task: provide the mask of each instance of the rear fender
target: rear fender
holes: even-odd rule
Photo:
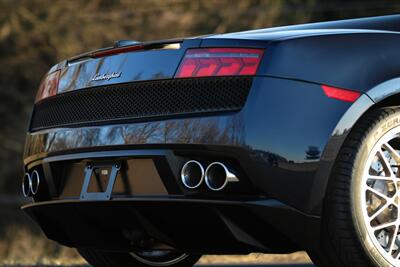
[[[390,105],[400,105],[400,78],[394,78],[381,83],[375,86],[369,90],[356,101],[345,113],[335,128],[328,143],[327,144],[323,153],[317,173],[311,191],[308,212],[312,214],[321,214],[323,205],[323,201],[331,172],[337,156],[343,144],[349,133],[354,126],[365,113],[370,110],[378,107]]]

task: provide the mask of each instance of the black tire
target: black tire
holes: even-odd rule
[[[164,259],[166,262],[171,261],[176,257],[181,257],[183,253],[176,253],[171,251],[172,255],[165,256],[163,260],[159,258],[152,264],[146,263],[151,259],[143,257],[139,257],[139,255],[134,256],[130,253],[126,253],[108,252],[91,249],[83,249],[79,248],[81,249],[77,249],[80,254],[88,263],[94,267],[142,267],[157,266],[162,267],[166,266],[179,267],[190,267],[194,265],[199,259],[202,255],[187,255],[179,260],[175,262],[168,264],[163,264],[164,262],[160,264]]]
[[[379,139],[392,129],[400,126],[400,109],[397,107],[387,107],[373,110],[364,115],[353,128],[341,149],[332,171],[324,202],[324,208],[322,217],[321,238],[321,245],[319,251],[312,251],[308,253],[317,266],[329,267],[334,266],[395,266],[387,261],[373,244],[369,235],[365,228],[365,224],[361,223],[362,212],[360,206],[362,204],[357,204],[357,192],[361,192],[360,183],[363,169],[372,148],[376,144]]]

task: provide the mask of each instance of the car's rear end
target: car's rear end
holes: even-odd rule
[[[48,237],[68,246],[114,251],[125,251],[171,249],[192,253],[221,254],[259,252],[289,252],[318,246],[320,205],[323,194],[312,194],[322,167],[332,163],[332,151],[326,149],[333,133],[343,115],[361,93],[307,81],[270,75],[274,50],[271,39],[254,40],[235,38],[194,38],[189,39],[122,45],[85,54],[63,62],[52,68],[44,79],[37,96],[29,126],[24,157],[26,175],[23,181],[23,193],[35,201],[24,208],[40,225]]]

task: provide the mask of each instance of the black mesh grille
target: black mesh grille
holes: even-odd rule
[[[85,125],[94,125],[107,122],[126,120],[134,120],[155,117],[167,117],[179,115],[239,110],[245,103],[252,81],[251,77],[218,77],[214,78],[180,79],[140,82],[91,88],[61,94],[45,100],[36,104],[31,123],[31,131],[64,126]]]

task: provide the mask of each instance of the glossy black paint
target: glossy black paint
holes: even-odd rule
[[[357,32],[353,33],[334,33],[321,36],[304,37],[271,44],[268,49],[271,54],[270,60],[266,61],[266,65],[262,72],[272,76],[289,78],[315,82],[365,92],[381,82],[400,76],[400,53],[398,53],[398,44],[400,41],[400,34],[387,33],[383,32],[379,33],[373,32],[368,33],[364,32]],[[310,67],[304,68],[305,63]]]
[[[186,49],[196,47],[200,42],[200,40],[190,40],[183,42],[177,42],[175,47],[164,49],[159,49],[141,50],[128,53],[117,54],[106,57],[94,58],[83,58],[79,60],[75,59],[66,63],[67,67],[61,69],[60,79],[58,93],[63,93],[79,89],[110,84],[122,83],[147,80],[156,80],[173,78],[175,72]],[[112,72],[122,73],[118,79],[109,80],[91,81],[95,74],[113,73]]]
[[[283,34],[288,31],[315,30],[338,29],[363,29],[372,30],[395,31],[400,31],[400,26],[399,21],[400,15],[396,14],[397,15],[392,15],[371,17],[345,20],[322,22],[276,27],[246,31],[234,33],[230,33],[217,35],[213,35],[207,38],[217,38],[224,37],[239,36],[246,39],[246,36],[252,36],[257,35],[259,36],[253,39],[263,39],[262,35],[266,34],[271,33]]]
[[[100,58],[88,58],[84,57],[79,61],[73,58],[54,66],[49,73],[61,68],[60,93],[82,88],[109,84],[148,80],[172,78],[186,49],[201,47],[243,47],[266,48],[265,59],[259,69],[257,74],[319,83],[366,92],[373,87],[385,81],[399,76],[400,55],[397,51],[397,45],[400,39],[400,22],[400,15],[334,22],[317,23],[235,33],[215,35],[180,40],[176,40],[175,44],[181,44],[179,49],[158,49],[142,50]],[[105,81],[91,82],[91,78],[97,73],[106,73],[111,71],[122,72],[122,79]],[[171,39],[164,42],[170,45]]]
[[[116,199],[109,201],[89,202],[79,202],[72,200],[45,202],[34,205],[28,205],[23,208],[31,216],[36,219],[48,237],[66,246],[93,247],[99,249],[115,251],[129,251],[140,249],[156,249],[161,247],[165,249],[165,244],[172,248],[193,253],[222,254],[248,253],[256,251],[261,252],[289,253],[299,249],[302,245],[298,241],[304,239],[304,231],[311,233],[309,242],[317,239],[315,230],[318,225],[318,218],[309,216],[305,219],[304,215],[289,208],[281,203],[272,200],[242,201],[202,200],[175,198],[147,198]],[[153,238],[159,242],[144,242],[148,236]],[[297,222],[295,227],[291,224],[286,223],[287,219]],[[249,220],[243,220],[244,215]],[[79,222],[74,218],[80,218]]]
[[[92,127],[54,129],[28,134],[25,156],[27,165],[38,155],[45,156],[74,152],[74,150],[90,151],[96,148],[101,150],[139,146],[168,146],[176,148],[183,146],[231,147],[246,150],[249,158],[248,163],[243,165],[249,176],[257,187],[270,196],[304,212],[315,210],[321,203],[309,203],[310,193],[323,151],[339,121],[351,104],[333,99],[327,98],[319,85],[297,81],[265,77],[255,78],[245,106],[240,112],[227,115],[187,118],[130,124],[122,124]],[[310,148],[319,151],[318,155],[312,159],[307,158],[307,153]],[[292,190],[289,195],[286,190]]]
[[[186,50],[199,47],[249,47],[265,49],[263,60],[259,68],[246,103],[242,111],[223,114],[180,117],[133,123],[129,122],[88,127],[68,127],[28,133],[24,156],[25,170],[52,162],[90,158],[113,158],[122,153],[127,157],[153,157],[153,150],[162,151],[159,155],[168,159],[166,169],[170,169],[170,175],[179,183],[179,170],[184,162],[192,157],[225,159],[229,161],[255,190],[254,198],[261,202],[251,204],[261,208],[257,211],[274,229],[288,238],[287,251],[318,247],[318,226],[323,207],[323,201],[331,170],[339,150],[347,135],[365,112],[384,103],[400,104],[400,53],[398,47],[400,35],[400,15],[378,18],[283,27],[238,33],[200,37],[175,41],[181,46],[174,49],[151,49],[144,45],[144,50],[94,59],[86,54],[57,64],[49,72],[60,69],[62,74],[59,93],[82,89],[95,90],[97,86],[116,83],[172,78]],[[69,203],[51,202],[32,204],[25,208],[38,221],[49,237],[66,244],[77,246],[79,242],[68,243],[66,238],[56,234],[64,227],[50,229],[48,222],[43,219],[50,210],[55,212]],[[328,98],[321,88],[321,84],[356,90],[363,93],[356,102],[350,103]],[[174,190],[175,194],[205,199],[203,204],[214,207],[217,196],[200,191],[190,194],[179,184]],[[121,79],[95,82],[89,80],[97,73],[109,73],[115,71],[122,71]],[[243,248],[242,253],[248,252],[249,248],[266,252],[283,252],[282,247],[271,245],[261,248],[253,244],[249,247]],[[268,206],[272,203],[279,203],[282,212],[275,212]],[[290,220],[296,220],[302,228],[301,234],[291,225]],[[223,253],[238,252],[224,248]],[[170,198],[163,198],[155,201],[164,202]],[[229,193],[218,197],[229,198]],[[228,228],[229,222],[222,220]]]

